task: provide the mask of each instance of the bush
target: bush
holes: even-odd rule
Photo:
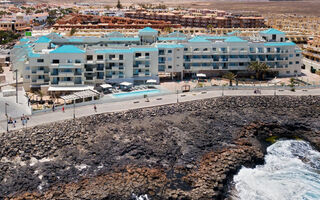
[[[311,66],[310,71],[311,73],[315,73],[316,71],[315,67],[314,69],[313,66]]]

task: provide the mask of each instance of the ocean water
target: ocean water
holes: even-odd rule
[[[265,157],[265,164],[257,166],[254,169],[243,167],[233,179],[234,188],[231,193],[232,199],[251,200],[320,200],[320,153],[312,148],[307,142],[295,140],[283,140],[275,143],[267,148],[267,154]]]

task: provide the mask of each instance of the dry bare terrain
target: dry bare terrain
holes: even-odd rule
[[[184,7],[203,8],[218,9],[230,11],[255,11],[264,14],[271,14],[275,13],[278,14],[289,13],[293,13],[301,15],[311,15],[320,16],[320,1],[318,0],[291,1],[282,1],[278,2],[260,1],[254,0],[256,1],[221,1],[213,0],[211,1],[184,1],[184,3],[170,4],[171,5],[183,6]]]

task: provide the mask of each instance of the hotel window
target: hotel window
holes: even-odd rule
[[[43,63],[44,61],[44,59],[37,59],[38,64],[39,63]]]
[[[216,48],[212,48],[212,51],[216,52],[218,50]]]
[[[145,53],[145,56],[148,57],[151,55],[149,53]]]
[[[158,68],[159,71],[164,72],[165,70],[165,66],[163,65],[159,65]]]
[[[141,53],[136,53],[135,56],[136,58],[141,56]]]
[[[188,51],[188,48],[184,48],[184,51]]]
[[[296,57],[299,57],[300,55],[301,54],[296,54]]]
[[[59,62],[59,60],[57,59],[55,59],[53,60],[52,61],[53,64],[58,64]]]
[[[287,74],[290,74],[290,71],[286,71]]]
[[[293,64],[290,60],[289,65]]]
[[[168,56],[167,61],[172,61],[172,59],[173,58],[169,57]]]
[[[204,48],[203,51],[208,51],[208,48]]]
[[[293,58],[293,54],[289,54],[290,59],[292,56]]]
[[[73,63],[73,60],[71,59],[67,59],[67,63]]]
[[[81,60],[77,59],[76,58],[75,63],[81,63]]]
[[[91,55],[87,55],[87,60],[89,61],[93,60],[93,56]]]
[[[103,55],[97,55],[97,60],[103,60]]]
[[[172,66],[170,65],[169,64],[168,69],[172,69]]]
[[[172,53],[172,50],[168,50],[168,53]]]
[[[296,61],[296,64],[299,64],[299,61]]]
[[[194,51],[199,51],[199,48],[195,48]]]
[[[109,55],[109,60],[113,60],[111,59],[115,58],[115,55]]]
[[[119,55],[119,60],[123,60],[123,55]]]
[[[164,55],[165,54],[164,50],[159,50],[159,55]]]

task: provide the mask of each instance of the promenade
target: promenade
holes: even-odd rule
[[[20,118],[16,119],[17,123],[15,128],[9,123],[9,130],[15,130],[49,123],[73,119],[74,113],[76,118],[97,114],[105,113],[110,112],[118,112],[133,109],[150,107],[162,105],[171,104],[179,102],[184,102],[209,98],[225,96],[249,96],[270,95],[274,95],[275,90],[262,90],[260,94],[254,94],[254,89],[249,89],[247,90],[215,90],[205,91],[191,92],[178,94],[171,94],[160,96],[153,97],[149,97],[149,101],[141,97],[134,100],[130,100],[100,104],[96,104],[97,108],[97,112],[94,111],[94,105],[89,105],[66,109],[64,113],[60,110],[37,113],[31,116],[26,126],[23,127]],[[288,90],[277,90],[275,95],[294,95],[298,96],[305,95],[320,95],[320,89],[296,90],[296,92],[292,92]],[[7,125],[5,119],[0,122],[0,132],[5,132]]]

